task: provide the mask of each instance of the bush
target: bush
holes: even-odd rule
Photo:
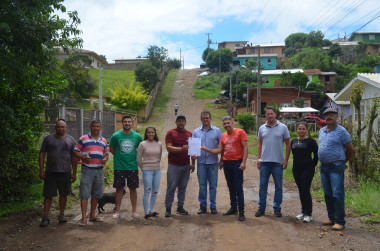
[[[238,114],[236,117],[236,118],[239,123],[243,128],[246,132],[248,132],[255,128],[255,125],[256,115],[254,115],[250,113],[238,113]]]
[[[137,86],[133,87],[133,82],[130,83],[129,86],[121,82],[116,82],[116,84],[114,88],[115,89],[110,92],[112,92],[111,103],[115,105],[120,108],[136,111],[137,111],[143,107],[147,102],[149,97],[148,93],[140,86]]]

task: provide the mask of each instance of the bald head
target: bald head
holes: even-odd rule
[[[55,126],[56,135],[59,137],[64,137],[66,134],[67,126],[65,121],[63,120],[58,120]]]

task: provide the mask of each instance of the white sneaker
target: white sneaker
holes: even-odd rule
[[[302,213],[296,216],[297,221],[298,220],[300,220],[304,219],[304,214]]]
[[[303,219],[303,222],[308,223],[314,219],[312,218],[314,217],[305,215]]]

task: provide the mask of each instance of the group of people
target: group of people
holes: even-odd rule
[[[297,125],[297,138],[290,140],[290,135],[287,127],[276,119],[276,110],[272,107],[267,107],[265,111],[266,123],[260,126],[258,133],[258,146],[257,167],[260,173],[260,181],[258,209],[254,216],[259,217],[265,215],[267,194],[269,179],[272,174],[275,186],[273,205],[274,215],[281,218],[283,170],[287,168],[290,153],[293,152],[293,173],[299,192],[302,210],[295,218],[307,222],[312,221],[312,201],[310,189],[318,159],[321,163],[320,172],[325,196],[328,218],[323,224],[331,226],[333,230],[343,230],[345,225],[344,192],[344,176],[345,164],[353,154],[353,148],[349,134],[343,127],[337,124],[338,115],[336,109],[328,108],[324,113],[327,126],[322,128],[319,133],[319,147],[315,140],[307,136],[308,128],[306,123],[302,122]],[[244,130],[234,127],[234,120],[229,115],[223,118],[224,133],[212,124],[211,112],[203,111],[200,117],[202,125],[192,133],[186,129],[186,116],[182,114],[176,116],[176,127],[166,132],[165,143],[168,154],[167,185],[165,199],[165,217],[171,217],[175,193],[177,189],[177,213],[184,215],[189,213],[184,207],[186,191],[190,175],[195,169],[196,160],[199,186],[198,198],[200,205],[197,214],[206,214],[209,205],[211,214],[218,214],[216,198],[218,179],[218,170],[223,169],[230,195],[230,207],[223,215],[238,215],[238,221],[245,221],[245,209],[243,188],[244,172],[247,166],[248,149],[247,136]],[[44,181],[44,214],[40,226],[47,226],[50,222],[48,216],[52,200],[59,190],[59,204],[60,212],[58,219],[60,223],[67,221],[64,212],[67,197],[71,192],[71,182],[75,182],[77,161],[78,157],[82,164],[79,197],[81,201],[82,217],[78,226],[87,226],[87,200],[91,198],[89,221],[98,222],[103,221],[94,213],[99,200],[103,196],[104,184],[103,166],[108,160],[107,141],[100,135],[101,123],[98,119],[91,122],[91,133],[81,136],[76,145],[73,138],[66,134],[66,123],[60,119],[56,125],[56,133],[46,137],[41,147],[39,162],[40,166],[40,176]],[[116,210],[112,218],[120,219],[120,210],[125,184],[128,188],[132,207],[131,218],[140,218],[136,211],[137,197],[137,189],[139,185],[139,167],[141,168],[144,187],[143,203],[145,220],[159,215],[154,209],[161,178],[160,164],[162,155],[162,145],[157,136],[156,128],[150,126],[145,129],[144,139],[132,129],[133,120],[131,116],[123,116],[122,121],[123,128],[112,135],[109,145],[110,151],[114,156],[114,181],[113,186],[116,190]],[[190,137],[201,139],[201,156],[188,156],[189,142]],[[44,169],[44,160],[47,153],[46,171]],[[284,144],[286,149],[285,156],[283,150]]]

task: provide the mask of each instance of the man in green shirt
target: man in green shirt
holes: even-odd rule
[[[123,194],[123,190],[125,186],[125,179],[127,179],[127,185],[129,189],[132,208],[132,217],[137,218],[141,217],[136,213],[137,195],[136,187],[137,189],[139,187],[138,166],[136,159],[138,145],[142,142],[142,137],[136,132],[132,130],[133,121],[131,116],[125,115],[122,120],[123,129],[113,134],[110,140],[110,151],[114,156],[114,182],[113,187],[116,188],[116,212],[113,216],[114,219],[120,218],[120,208]]]

